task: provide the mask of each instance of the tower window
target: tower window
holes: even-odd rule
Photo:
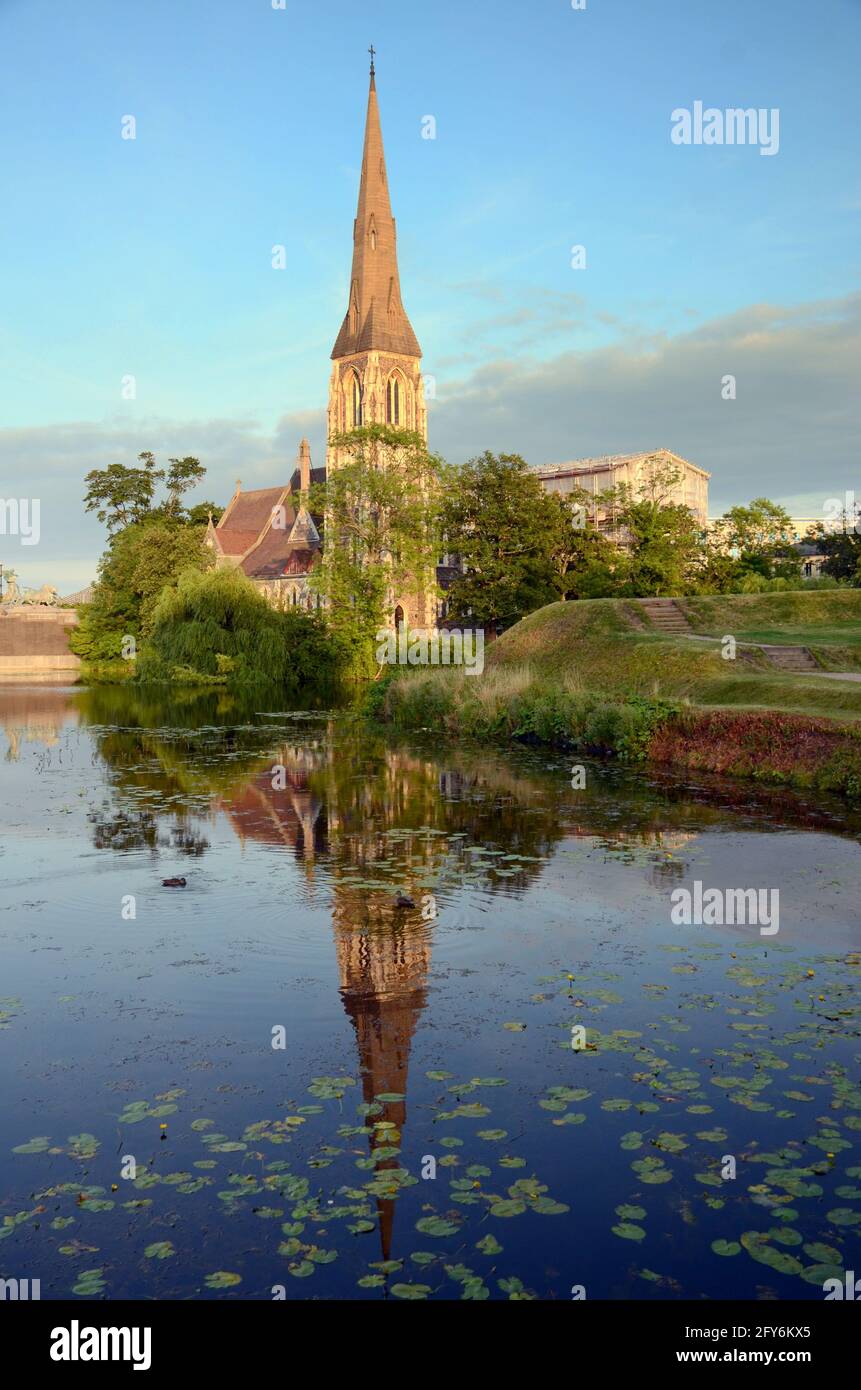
[[[354,372],[352,375],[352,399],[351,422],[353,428],[358,428],[362,426],[363,420],[362,387],[358,375]]]
[[[395,376],[389,379],[387,386],[387,423],[396,426],[400,425],[400,410],[401,406],[399,377]]]
[[[376,231],[373,227],[370,233],[370,242],[371,250],[375,251],[377,247],[377,235]]]

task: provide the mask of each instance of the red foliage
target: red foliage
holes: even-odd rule
[[[816,782],[818,774],[840,762],[846,771],[861,768],[861,741],[847,728],[824,719],[771,711],[691,710],[670,720],[657,730],[650,743],[648,756],[650,761],[672,763],[715,772],[791,781]]]

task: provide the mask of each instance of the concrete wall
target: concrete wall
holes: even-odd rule
[[[17,608],[6,611],[0,605],[0,680],[5,675],[43,674],[52,673],[77,673],[81,660],[70,651],[68,645],[69,630],[79,622],[74,609]]]

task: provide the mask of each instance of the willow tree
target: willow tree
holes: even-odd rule
[[[315,575],[315,586],[326,601],[329,628],[351,650],[354,675],[365,676],[374,672],[375,633],[392,625],[393,606],[399,593],[414,595],[413,615],[424,616],[415,626],[435,626],[436,570],[440,546],[440,505],[446,467],[440,457],[429,452],[420,434],[374,423],[331,438],[330,443],[346,461],[330,471],[326,483],[312,486],[309,499],[312,512],[324,515],[324,561]]]

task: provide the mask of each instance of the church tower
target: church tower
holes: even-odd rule
[[[330,437],[367,424],[380,423],[417,433],[427,440],[427,415],[420,364],[422,353],[401,299],[397,254],[397,232],[390,201],[373,61],[373,49],[361,178],[354,230],[352,267],[347,312],[333,350],[328,413],[328,433]],[[327,469],[336,469],[341,461],[338,450],[329,445]]]

